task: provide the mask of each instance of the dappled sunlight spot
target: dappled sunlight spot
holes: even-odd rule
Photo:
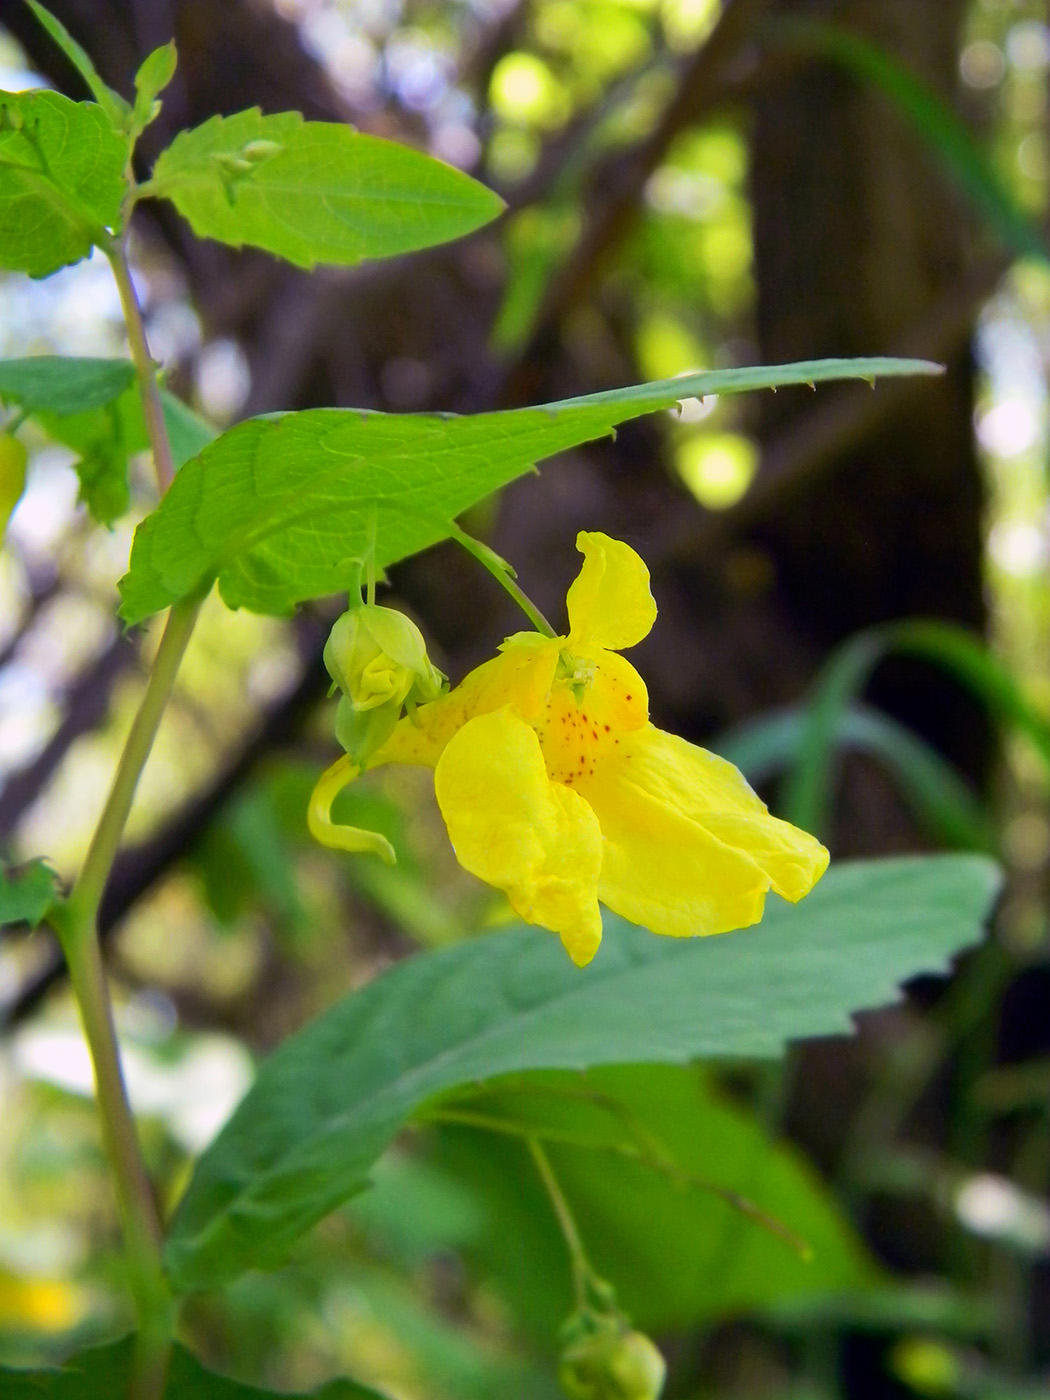
[[[233,1037],[211,1034],[193,1037],[177,1048],[167,1043],[154,1048],[124,1041],[121,1048],[124,1073],[132,1106],[137,1113],[161,1119],[173,1137],[187,1152],[198,1153],[211,1141],[249,1087],[253,1076],[251,1060],[245,1048]],[[88,1049],[79,1030],[30,1026],[15,1038],[12,1054],[15,1068],[25,1079],[50,1084],[76,1096],[89,1097],[94,1094],[94,1079]]]
[[[1050,541],[1044,528],[1032,521],[1016,520],[999,522],[989,531],[988,548],[991,559],[1003,571],[1016,577],[1024,577],[1036,574],[1045,568],[1050,560]]]
[[[505,120],[551,129],[561,126],[570,114],[569,96],[546,63],[535,55],[523,52],[506,54],[497,64],[493,72],[490,88],[491,102],[496,113]]]
[[[662,0],[661,17],[667,41],[670,47],[679,51],[688,51],[698,46],[710,33],[720,16],[722,9],[721,0]]]
[[[246,357],[236,342],[228,338],[220,338],[206,344],[200,352],[195,373],[196,388],[204,413],[219,422],[228,422],[243,404],[251,388],[251,377]]]
[[[1036,406],[1029,397],[1015,396],[1001,399],[977,419],[977,434],[982,447],[1000,457],[1016,457],[1034,445],[1039,435],[1040,425]]]
[[[977,90],[993,89],[1001,83],[1006,73],[1006,61],[1001,48],[996,44],[987,40],[976,40],[965,47],[960,55],[959,64],[960,75],[967,86]]]
[[[710,509],[724,509],[736,503],[748,489],[756,471],[758,456],[755,444],[739,434],[699,432],[684,438],[675,449],[676,468],[683,482],[700,504]]]
[[[1007,1178],[991,1173],[980,1173],[966,1179],[954,1193],[953,1202],[954,1211],[961,1223],[974,1234],[1009,1244],[1028,1253],[1043,1254],[1050,1252],[1050,1207],[1042,1200],[1022,1190]]]

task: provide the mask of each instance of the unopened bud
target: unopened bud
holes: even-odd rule
[[[559,1376],[563,1389],[572,1400],[659,1400],[666,1376],[666,1365],[660,1352],[648,1337],[637,1331],[609,1326],[581,1336],[569,1343],[562,1355]]]
[[[444,678],[428,659],[424,638],[414,623],[397,610],[364,604],[351,609],[335,622],[324,650],[324,661],[330,675],[356,710],[363,711],[387,705],[398,709],[408,700],[420,703],[437,698],[442,692]]]
[[[280,154],[284,150],[284,146],[280,143],[265,139],[258,139],[246,143],[241,149],[240,154],[241,158],[252,163],[256,163]]]

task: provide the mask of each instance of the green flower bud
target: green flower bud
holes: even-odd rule
[[[389,738],[401,715],[402,705],[400,701],[391,701],[365,710],[357,709],[346,695],[340,698],[336,713],[335,730],[336,740],[359,766]]]
[[[356,710],[363,711],[386,705],[399,708],[408,700],[419,703],[435,699],[442,693],[444,677],[429,661],[423,636],[412,621],[399,611],[363,603],[342,615],[334,624],[324,650],[324,661],[330,675]]]
[[[661,1354],[652,1341],[642,1333],[610,1324],[578,1337],[569,1343],[562,1355],[559,1376],[563,1389],[572,1400],[657,1400],[662,1390],[666,1375],[666,1365]]]

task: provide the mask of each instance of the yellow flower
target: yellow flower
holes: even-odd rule
[[[450,693],[400,720],[388,739],[362,765],[369,768],[394,761],[434,766],[437,799],[460,865],[505,893],[519,917],[557,932],[577,965],[589,963],[602,939],[601,904],[656,933],[680,936],[715,934],[758,922],[769,889],[794,902],[807,894],[828,865],[828,852],[810,835],[772,816],[731,763],[649,724],[647,688],[636,670],[618,652],[643,640],[657,616],[645,564],[629,546],[598,532],[581,532],[576,541],[585,561],[567,596],[569,635],[552,639],[537,633],[518,633],[503,642],[498,656],[473,671]],[[325,801],[357,771],[331,771]]]

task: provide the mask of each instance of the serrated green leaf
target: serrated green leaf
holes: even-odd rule
[[[129,572],[121,582],[122,616],[131,625],[207,585],[216,576],[227,605],[284,615],[302,601],[343,591],[350,585],[354,559],[363,557],[374,538],[376,567],[381,569],[448,536],[451,519],[550,455],[610,433],[620,422],[677,404],[682,398],[848,378],[871,379],[883,375],[937,373],[939,368],[921,360],[818,360],[791,365],[717,371],[606,392],[538,407],[464,417],[449,415],[389,415],[359,410],[317,409],[250,420],[234,427],[185,467],[159,507],[136,531]]]
[[[33,928],[40,923],[57,896],[57,874],[39,858],[20,866],[10,867],[0,863],[0,925],[26,922]]]
[[[596,961],[583,972],[572,965],[555,939],[534,929],[515,928],[406,961],[338,1004],[271,1055],[234,1117],[202,1158],[172,1224],[166,1255],[175,1286],[182,1291],[215,1287],[251,1266],[273,1264],[302,1232],[365,1185],[369,1169],[407,1119],[430,1100],[457,1087],[531,1069],[577,1069],[645,1061],[679,1063],[700,1057],[776,1057],[791,1038],[849,1033],[851,1012],[895,1000],[901,980],[943,967],[953,954],[976,941],[998,882],[997,866],[978,856],[943,856],[838,865],[798,907],[771,902],[762,926],[715,939],[658,939],[607,914],[605,938]]]
[[[71,415],[98,408],[118,398],[134,381],[134,367],[128,360],[65,357],[51,354],[24,358],[0,360],[0,400],[18,405],[32,412],[45,411],[58,415]]]
[[[321,263],[349,265],[368,259],[390,257],[455,239],[494,219],[504,206],[499,197],[464,173],[416,150],[332,123],[307,122],[296,112],[265,116],[256,108],[227,117],[217,116],[193,130],[180,133],[159,158],[144,194],[169,198],[199,236],[215,238],[238,248],[245,244],[261,248],[306,268]]]
[[[177,51],[173,40],[151,52],[139,67],[134,80],[136,95],[129,121],[130,134],[134,140],[160,112],[159,95],[170,83],[176,70]]]
[[[69,33],[65,26],[37,0],[26,1],[39,22],[59,48],[82,76],[89,89],[115,129],[120,129],[130,110],[126,101],[103,81],[86,51]]]
[[[0,1390],[5,1400],[113,1400],[124,1395],[130,1379],[133,1343],[130,1337],[108,1345],[87,1350],[73,1357],[60,1369],[21,1371],[0,1367]],[[206,1370],[184,1347],[175,1345],[162,1400],[273,1400],[274,1392],[243,1384]],[[336,1380],[308,1393],[312,1400],[385,1400],[378,1392],[348,1380]],[[289,1400],[297,1400],[290,1392],[280,1392]],[[298,1392],[299,1400],[305,1400],[304,1393]]]
[[[53,91],[33,91],[19,94],[0,93],[0,266],[40,278],[87,256],[93,245],[118,221],[124,192],[128,147],[126,138],[114,130],[102,108],[92,103],[76,103]]]
[[[583,1231],[588,1254],[637,1326],[653,1331],[694,1326],[778,1302],[826,1294],[860,1293],[879,1285],[883,1278],[826,1187],[793,1144],[772,1141],[751,1112],[719,1095],[710,1072],[701,1066],[636,1065],[589,1071],[585,1076],[554,1073],[529,1075],[439,1104],[435,1114],[460,1112],[539,1136]],[[520,1137],[451,1124],[442,1127],[430,1155],[470,1192],[486,1230],[466,1245],[466,1255],[482,1264],[486,1284],[497,1286],[516,1320],[540,1338],[556,1336],[559,1322],[571,1311],[571,1277],[565,1265],[565,1244]],[[744,1213],[704,1185],[739,1196],[766,1217],[766,1224]]]

